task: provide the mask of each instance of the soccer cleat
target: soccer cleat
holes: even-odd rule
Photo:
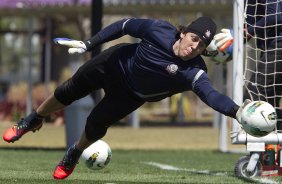
[[[83,152],[77,149],[75,144],[69,148],[63,158],[60,162],[56,167],[53,174],[54,179],[64,179],[68,177],[73,171],[76,165],[77,164],[81,154]]]
[[[32,113],[27,116],[28,117],[23,118],[15,125],[11,127],[4,132],[3,137],[4,141],[8,142],[8,143],[16,141],[22,137],[25,134],[30,131],[32,131],[34,132],[40,129],[41,128],[43,123],[42,123],[44,118],[36,113],[37,112],[32,112]]]

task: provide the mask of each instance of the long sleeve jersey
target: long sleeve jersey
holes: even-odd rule
[[[274,45],[276,45],[276,42],[282,42],[282,1],[280,0],[259,0],[261,1],[253,0],[248,0],[247,3],[246,14],[247,18],[246,16],[247,29],[248,33],[254,36],[256,35],[257,37],[257,45],[259,49],[265,50]],[[265,42],[266,39],[266,44]]]
[[[135,44],[120,53],[119,62],[120,71],[125,82],[129,89],[135,94],[146,101],[158,101],[174,94],[190,90],[194,92],[208,105],[217,111],[226,115],[234,118],[238,107],[230,98],[216,91],[212,86],[207,76],[207,69],[204,61],[200,55],[188,61],[184,61],[175,55],[173,51],[173,45],[180,37],[179,31],[174,26],[167,22],[162,20],[144,19],[124,19],[110,25],[99,32],[93,37],[85,41],[88,49],[89,50],[95,46],[120,37],[127,34],[134,37],[141,39],[140,43]]]

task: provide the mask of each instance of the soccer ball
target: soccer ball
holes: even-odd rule
[[[99,140],[97,141],[84,150],[81,156],[81,157],[83,161],[89,169],[96,170],[102,169],[103,168],[110,162],[112,155],[111,149],[107,143],[101,140]]]
[[[274,130],[276,126],[277,121],[277,117],[276,112],[273,106],[270,104],[264,101],[253,101],[246,105],[243,109],[241,117],[241,124],[246,132],[247,133],[251,135],[256,137],[260,137],[265,136]]]

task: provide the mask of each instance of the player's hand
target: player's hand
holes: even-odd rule
[[[68,52],[70,53],[68,54],[73,54],[78,53],[76,54],[81,54],[87,51],[87,48],[84,42],[82,41],[74,40],[67,38],[55,38],[54,40],[53,38],[54,43],[61,45],[63,45],[69,47]]]
[[[223,28],[222,30],[221,28],[221,33],[216,34],[213,39],[215,40],[215,44],[219,50],[223,52],[227,50],[228,48],[232,46],[233,42],[233,32],[232,30]]]
[[[236,119],[241,125],[241,120],[242,112],[244,108],[245,107],[252,101],[250,99],[246,99],[240,107],[236,113]]]
[[[211,60],[217,64],[225,64],[230,61],[232,60],[232,53],[229,53],[224,51],[220,51],[216,45],[215,44],[215,40],[212,40],[210,44],[208,46],[203,54],[204,56],[211,57]]]

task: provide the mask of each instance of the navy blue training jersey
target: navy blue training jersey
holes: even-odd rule
[[[171,24],[163,20],[141,19],[125,19],[110,25],[98,33],[92,38],[86,41],[87,48],[91,48],[98,44],[115,39],[127,34],[141,39],[141,42],[125,49],[128,49],[122,52],[120,57],[119,64],[123,77],[127,84],[134,94],[147,101],[157,101],[178,93],[189,90],[193,90],[204,102],[216,110],[228,116],[235,117],[235,114],[238,107],[230,98],[217,92],[212,86],[206,74],[207,70],[205,63],[201,56],[198,56],[188,61],[184,61],[175,55],[173,51],[173,45],[180,37],[178,30]]]
[[[276,45],[276,42],[282,42],[282,1],[280,0],[259,0],[261,1],[253,0],[247,0],[248,4],[246,10],[246,16],[247,14],[246,20],[248,33],[252,35],[253,36],[257,35],[257,44],[258,48],[265,50],[268,49],[265,47],[271,46],[269,47]],[[265,45],[265,41],[266,39],[266,43]]]

